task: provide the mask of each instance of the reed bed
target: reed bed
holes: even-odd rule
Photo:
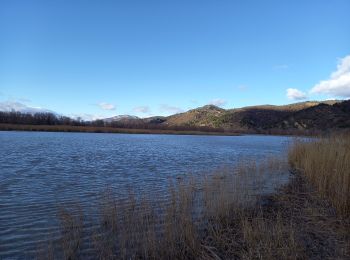
[[[315,139],[307,141],[296,141],[289,151],[289,160],[291,165],[306,176],[309,181],[315,186],[319,194],[330,201],[337,211],[340,214],[346,217],[350,217],[350,134],[340,134],[342,135],[337,135]]]
[[[287,171],[287,162],[275,159],[270,159],[259,164],[243,161],[234,168],[223,168],[200,178],[193,176],[189,176],[171,181],[165,193],[160,196],[138,194],[131,190],[127,196],[122,199],[117,197],[112,189],[107,189],[101,197],[98,210],[99,216],[97,223],[88,226],[84,223],[88,216],[84,216],[81,207],[77,206],[60,209],[58,215],[60,223],[61,238],[54,243],[49,244],[53,246],[47,250],[46,258],[83,259],[87,258],[98,259],[217,259],[237,257],[244,258],[250,256],[265,255],[270,257],[290,254],[290,245],[293,240],[293,234],[279,222],[266,219],[256,205],[266,191],[271,192],[278,186],[278,181]],[[265,230],[276,230],[274,234],[268,237],[257,237],[255,225]],[[256,249],[251,251],[253,245],[262,240],[269,239],[264,245],[264,250]],[[286,249],[274,250],[276,244]],[[270,252],[279,252],[276,256]]]
[[[349,231],[350,223],[338,217],[333,208],[324,197],[330,200],[339,212],[348,216],[349,182],[349,136],[339,136],[304,142],[298,141],[289,150],[289,161],[277,158],[271,158],[259,163],[243,160],[233,168],[223,168],[203,176],[187,176],[172,180],[163,194],[140,194],[132,190],[124,197],[116,196],[114,189],[106,189],[97,208],[98,216],[94,221],[87,221],[89,211],[84,211],[79,205],[63,208],[58,213],[61,237],[54,241],[49,241],[44,250],[37,254],[44,259],[226,259],[350,259],[350,236]],[[286,185],[281,187],[281,178],[285,178],[290,168],[289,163],[298,170],[286,180]]]
[[[174,181],[170,184],[166,194],[158,199],[146,196],[141,197],[131,192],[124,201],[116,200],[112,190],[107,191],[101,201],[101,213],[100,225],[94,232],[94,247],[100,259],[220,259],[219,255],[223,254],[224,246],[226,242],[220,241],[234,221],[242,221],[245,209],[252,207],[257,203],[258,198],[262,193],[262,188],[265,181],[262,177],[269,174],[271,178],[275,178],[282,173],[282,162],[270,160],[264,164],[258,165],[243,163],[235,169],[222,168],[211,174],[200,179],[195,178],[192,176]],[[218,243],[211,247],[210,243]],[[220,251],[216,247],[221,247]]]
[[[238,131],[232,130],[228,131],[224,131],[219,129],[184,129],[158,128],[122,128],[107,126],[86,126],[64,125],[35,125],[13,124],[8,124],[0,123],[0,131],[22,131],[57,132],[71,132],[94,133],[109,133],[132,134],[160,134],[183,135],[215,135],[234,136],[242,134]]]

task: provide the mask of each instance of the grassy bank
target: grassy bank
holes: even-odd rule
[[[163,134],[186,135],[239,135],[239,133],[233,132],[217,132],[197,131],[193,131],[158,129],[136,129],[107,127],[87,126],[82,126],[60,125],[33,125],[11,124],[0,124],[0,131],[32,131],[55,132],[75,132],[98,133],[115,133],[138,134]]]

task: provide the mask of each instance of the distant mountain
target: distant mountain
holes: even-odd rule
[[[276,129],[323,129],[330,128],[347,127],[350,117],[349,108],[349,101],[330,100],[321,102],[315,101],[309,101],[279,106],[267,105],[253,106],[227,110],[211,105],[209,105],[178,114],[167,117],[162,124],[173,126],[181,125],[185,126],[208,127],[242,130],[247,129],[259,130]]]
[[[55,114],[56,113],[50,110],[37,107],[31,107],[25,104],[15,101],[3,101],[5,102],[0,102],[0,111],[5,112],[10,112],[15,111],[13,112],[28,113],[34,114],[37,113],[51,113]]]
[[[243,110],[260,109],[272,110],[287,111],[297,111],[311,107],[318,106],[316,105],[322,104],[333,105],[337,103],[342,102],[342,100],[327,100],[325,101],[308,101],[295,103],[284,105],[277,106],[275,105],[265,105],[249,106],[241,108],[239,109]],[[238,109],[231,109],[234,110],[240,110]]]
[[[302,114],[309,109],[318,107],[319,106],[326,106],[330,107],[342,101],[332,100],[328,101],[324,101],[320,102],[316,101],[310,101],[291,104],[287,105],[277,106],[267,105],[246,107],[237,109],[228,110],[226,114],[221,118],[220,122],[220,126],[230,128],[264,130],[277,128],[278,129],[284,129],[303,128],[302,126],[298,126],[298,124],[286,124],[282,123],[287,120],[287,121],[291,122],[294,114]],[[322,113],[318,114],[314,114],[313,116],[319,118],[323,117]],[[317,127],[317,125],[311,125],[307,128],[313,128]]]
[[[134,120],[138,121],[143,119],[138,118],[140,117],[129,115],[118,115],[113,117],[102,119],[103,121],[109,123],[113,122],[130,121],[136,121]]]
[[[178,125],[197,126],[201,127],[202,126],[217,127],[216,121],[223,116],[226,112],[226,110],[213,105],[207,105],[202,107],[195,109],[190,110],[186,112],[173,115],[165,118],[166,119],[163,123],[171,126]]]
[[[116,127],[133,128],[150,129],[154,128],[159,129],[165,128],[182,129],[194,129],[205,128],[209,129],[218,128],[228,130],[250,130],[258,132],[262,130],[321,130],[327,130],[343,128],[350,128],[350,100],[345,101],[335,100],[327,101],[309,101],[279,106],[267,105],[252,106],[233,109],[225,109],[212,105],[208,105],[180,113],[165,117],[161,116],[155,116],[147,118],[140,118],[136,116],[128,115],[120,115],[108,118],[92,121],[86,121],[86,123],[99,126],[108,125]],[[50,113],[54,116],[58,115],[49,110],[31,107],[18,102],[0,102],[0,111],[10,112],[14,111],[33,114],[40,113]],[[68,122],[67,118],[63,119]],[[15,122],[11,119],[10,122]]]
[[[104,122],[109,123],[117,122],[129,126],[140,127],[138,126],[156,125],[170,127],[198,127],[221,128],[230,130],[259,130],[280,129],[284,130],[293,129],[326,129],[350,127],[350,101],[329,100],[327,101],[309,101],[279,106],[271,105],[266,105],[252,106],[228,110],[212,105],[208,105],[166,117],[160,117],[140,118],[135,116],[123,115],[103,119]]]
[[[311,107],[297,111],[277,123],[274,127],[285,129],[295,128],[302,129],[314,129],[325,130],[335,128],[350,128],[350,100],[349,100],[331,105],[323,103],[316,106]]]

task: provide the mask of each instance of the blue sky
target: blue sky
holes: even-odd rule
[[[247,1],[140,1],[87,1],[30,1],[5,0],[0,2],[0,102],[48,109],[66,115],[81,115],[85,117],[103,117],[121,114],[132,114],[144,117],[152,115],[166,115],[211,103],[230,108],[261,104],[282,104],[305,100],[317,100],[331,98],[350,98],[350,1],[333,0]]]

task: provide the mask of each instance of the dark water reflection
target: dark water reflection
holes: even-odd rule
[[[190,173],[197,175],[213,170],[224,165],[231,165],[236,163],[242,158],[254,160],[261,160],[272,155],[283,155],[291,137],[253,136],[190,136],[156,135],[101,134],[79,133],[10,132],[0,132],[0,258],[22,258],[26,253],[35,251],[39,243],[56,232],[56,221],[57,205],[78,201],[84,205],[94,205],[101,192],[108,186],[112,188],[116,194],[124,194],[126,188],[130,187],[139,192],[154,192],[161,195],[170,178]]]

